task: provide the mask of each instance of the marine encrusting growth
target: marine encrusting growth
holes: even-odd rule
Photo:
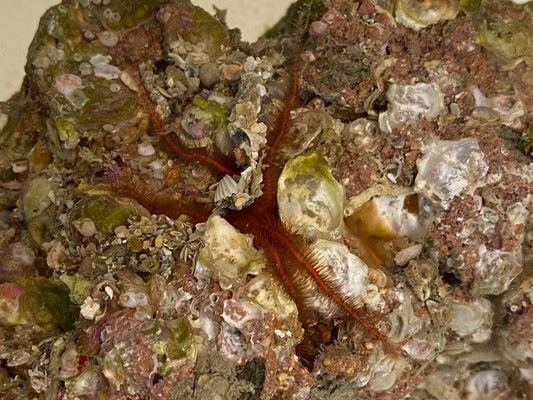
[[[0,108],[0,390],[4,398],[209,399],[487,399],[532,397],[531,305],[533,178],[531,152],[533,92],[531,7],[518,1],[299,1],[283,21],[255,43],[246,43],[220,20],[185,0],[66,0],[45,14],[28,55],[27,76],[21,92]]]
[[[305,16],[301,13],[295,27],[293,42],[289,47],[291,54],[284,63],[286,71],[282,89],[284,93],[273,121],[267,128],[264,155],[260,156],[261,171],[263,178],[261,186],[262,194],[249,205],[239,210],[218,210],[220,214],[241,232],[253,235],[255,246],[265,251],[268,263],[298,305],[299,317],[305,328],[341,317],[355,320],[391,351],[399,351],[378,329],[365,320],[359,307],[361,298],[353,295],[353,288],[347,287],[346,276],[337,274],[335,270],[329,263],[330,259],[319,251],[291,226],[280,219],[278,208],[278,183],[286,158],[285,149],[291,139],[292,115],[298,101],[302,68],[301,51],[305,28],[304,24]],[[107,187],[99,187],[116,194],[131,197],[153,213],[164,214],[175,218],[181,215],[189,215],[199,222],[206,221],[211,212],[205,204],[200,204],[192,199],[188,201],[176,200],[166,194],[160,195],[150,184],[144,185],[131,176],[122,176],[117,178]],[[216,174],[238,176],[238,171],[228,156],[212,148],[210,154],[205,153],[205,148],[187,149],[169,137],[175,132],[165,132],[144,88],[139,85],[139,92],[146,104],[146,109],[165,143],[178,156],[188,160],[207,164]],[[306,364],[311,367],[321,342],[317,339],[316,348],[307,349],[302,346],[308,353],[299,354]],[[168,119],[177,118],[171,114]]]

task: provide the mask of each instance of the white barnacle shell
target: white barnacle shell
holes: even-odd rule
[[[467,338],[476,343],[484,342],[490,338],[492,330],[492,320],[493,314],[491,302],[488,299],[481,298],[463,299],[458,299],[453,301],[451,311],[450,328],[462,338]]]
[[[417,161],[418,173],[415,180],[415,191],[421,193],[426,197],[440,204],[446,210],[454,197],[466,194],[473,194],[476,188],[486,185],[483,179],[487,174],[488,166],[484,159],[484,155],[476,139],[472,138],[465,138],[457,141],[435,140],[422,148],[424,155],[421,159]]]
[[[200,249],[197,262],[204,266],[206,266],[220,278],[222,286],[231,287],[236,284],[242,283],[248,273],[257,273],[264,264],[263,259],[260,252],[253,247],[253,239],[252,235],[242,234],[229,223],[221,217],[217,215],[211,215],[207,221],[205,231],[203,237],[204,246]]]
[[[95,224],[93,220],[89,218],[80,218],[73,221],[72,220],[72,224],[76,229],[79,233],[85,237],[90,237],[97,233],[97,229]]]
[[[522,270],[522,251],[520,245],[516,246],[510,251],[503,251],[496,249],[488,249],[485,244],[481,244],[478,251],[480,258],[473,268],[475,268],[477,277],[472,284],[471,293],[477,295],[499,295],[505,291]]]
[[[509,382],[509,378],[505,370],[503,370],[496,365],[490,368],[477,370],[474,367],[465,384],[466,399],[473,400],[491,398],[497,399],[514,397],[509,393],[511,383]],[[505,395],[510,395],[509,397]]]
[[[391,330],[389,334],[389,340],[395,343],[402,342],[415,335],[422,327],[422,321],[416,314],[413,305],[413,299],[410,293],[399,290],[396,290],[396,296],[401,305],[388,315],[391,325]]]
[[[83,107],[86,103],[89,100],[84,91],[85,86],[83,84],[82,78],[76,75],[72,74],[62,74],[57,77],[55,81],[55,87],[59,93],[65,96],[65,97],[70,103],[74,108],[79,109]]]
[[[65,382],[65,386],[67,387],[67,390],[75,396],[87,396],[91,397],[96,396],[98,389],[102,383],[103,378],[100,372],[96,370],[96,366],[89,365],[78,375],[73,377]]]
[[[89,320],[93,320],[98,315],[102,313],[102,305],[94,300],[91,296],[87,296],[84,301],[80,308],[80,313],[82,317]]]
[[[368,282],[368,267],[360,258],[351,253],[345,245],[340,243],[321,239],[317,239],[312,246],[314,251],[322,260],[327,267],[327,277],[330,285],[335,287],[337,294],[341,297],[349,300],[350,306],[356,306],[366,294]]]
[[[449,20],[455,18],[460,9],[459,0],[428,0],[424,1],[414,0],[397,0],[395,6],[395,17],[396,21],[416,31],[417,31],[429,25],[436,23],[441,20]]]
[[[243,171],[237,180],[228,175],[225,175],[218,184],[215,192],[214,201],[217,206],[228,206],[233,209],[241,210],[252,202],[256,198],[262,194],[260,187],[260,183],[262,180],[262,174],[260,169],[253,160],[251,165]]]
[[[284,224],[292,227],[297,231],[301,233],[312,231],[319,233],[326,237],[335,239],[342,235],[344,205],[345,199],[344,187],[334,179],[328,162],[320,155],[314,153],[309,155],[303,155],[288,161],[278,181],[278,203],[280,217]]]
[[[374,375],[370,389],[373,393],[379,393],[390,389],[400,377],[406,368],[407,364],[403,359],[393,359],[388,357],[384,357],[374,366]]]
[[[246,302],[238,302],[232,299],[224,300],[224,310],[221,316],[227,324],[240,330],[243,330],[246,323],[252,320],[259,319],[262,317],[262,311],[260,307],[252,303]]]
[[[408,124],[415,125],[420,114],[428,120],[433,120],[444,108],[444,96],[437,84],[422,83],[418,83],[414,85],[399,85],[395,84],[391,85],[387,92],[387,97],[389,104],[389,109],[379,115],[379,126],[382,131],[389,134],[393,128],[401,128]]]
[[[149,297],[145,292],[141,291],[128,290],[120,295],[118,301],[121,306],[128,308],[134,308],[140,306],[144,306],[148,304]]]
[[[274,314],[279,319],[285,319],[294,316],[298,313],[296,304],[287,291],[282,288],[278,279],[276,279],[270,274],[263,272],[248,282],[245,294],[247,301],[257,304],[260,308]]]
[[[219,203],[223,200],[233,195],[238,193],[239,189],[238,184],[231,176],[225,175],[219,182],[216,189],[214,197],[215,204]]]

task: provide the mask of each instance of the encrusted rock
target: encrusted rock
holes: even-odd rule
[[[328,1],[300,0],[267,36],[250,45],[241,41],[237,30],[227,28],[220,10],[213,16],[185,0],[66,0],[46,13],[28,53],[27,76],[21,92],[0,108],[0,392],[7,398],[151,398],[372,399],[533,399],[531,214],[533,210],[532,115],[533,100],[532,7],[522,1],[466,0]]]

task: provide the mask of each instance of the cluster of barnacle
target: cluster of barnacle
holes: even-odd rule
[[[413,307],[417,307],[405,289],[389,290],[392,281],[381,268],[385,251],[382,247],[396,237],[416,238],[421,228],[416,221],[417,211],[403,211],[405,202],[411,202],[414,210],[419,208],[419,198],[411,192],[402,193],[398,199],[382,197],[366,207],[389,207],[393,212],[384,211],[383,232],[370,232],[366,218],[374,218],[371,210],[346,211],[344,188],[333,177],[328,163],[322,156],[309,150],[325,136],[340,133],[344,124],[328,116],[320,106],[295,108],[299,92],[300,68],[299,51],[278,87],[271,57],[250,57],[237,53],[218,66],[223,84],[211,83],[215,89],[197,94],[200,74],[209,60],[198,48],[178,40],[171,45],[170,59],[173,63],[157,74],[147,68],[140,84],[128,73],[121,73],[122,81],[139,94],[164,144],[178,156],[176,161],[169,159],[162,172],[163,190],[125,173],[116,175],[108,183],[89,190],[104,191],[133,198],[152,212],[174,216],[188,214],[196,219],[208,217],[203,235],[204,246],[198,253],[194,267],[198,287],[218,298],[216,304],[204,305],[192,325],[205,331],[209,340],[216,340],[223,354],[242,364],[260,355],[268,365],[264,393],[281,391],[286,397],[305,389],[298,381],[311,381],[313,368],[335,374],[346,373],[358,376],[358,388],[370,384],[372,391],[388,390],[395,384],[396,376],[409,375],[411,356],[427,360],[434,353],[421,334],[431,321],[418,319]],[[195,189],[189,199],[167,197],[179,186],[171,171],[188,159]],[[346,345],[351,351],[340,351],[343,345],[334,343],[323,354],[320,347],[335,339],[333,321],[345,319],[349,326]],[[211,191],[217,208],[235,210],[212,214],[198,199],[219,172],[227,173]],[[153,164],[160,155],[147,137],[138,146],[137,152]],[[94,296],[88,296],[81,307],[85,318],[98,318]],[[149,302],[145,295],[142,306],[134,302],[135,294],[121,293],[118,304],[127,307],[131,303],[139,310]],[[255,336],[277,336],[279,351],[272,351]],[[231,166],[221,154],[229,150],[235,155],[242,172]],[[420,254],[419,246],[402,251],[404,263]],[[87,232],[81,218],[73,213],[73,225],[80,233]],[[296,311],[284,291],[290,294],[297,305],[299,322],[287,322]],[[142,239],[134,237],[127,242],[132,251],[139,251],[134,245],[144,246]],[[231,88],[231,82],[238,83],[236,95],[231,99],[223,93]],[[180,104],[181,94],[191,90],[192,103]],[[258,277],[247,281],[266,267],[266,276],[276,276],[278,281]],[[272,326],[257,325],[256,320],[273,317]],[[392,227],[404,225],[404,219],[415,227],[402,231]],[[173,92],[179,83],[177,70],[181,70],[182,92]],[[220,306],[224,323],[219,327],[211,320],[220,316]],[[374,367],[361,370],[350,365],[368,363]],[[180,117],[172,122],[173,110],[180,108]],[[363,240],[365,236],[377,237],[376,244]],[[345,360],[332,366],[330,356]],[[286,357],[294,357],[294,350],[301,358],[284,361]],[[210,147],[212,155],[196,149]],[[194,304],[197,293],[187,293]],[[232,298],[223,301],[229,291],[233,292]],[[181,169],[180,177],[191,180]],[[212,279],[221,289],[212,288]],[[344,242],[350,238],[351,250]],[[398,344],[414,337],[409,343]],[[270,298],[276,292],[274,304]]]
[[[529,391],[523,386],[530,369],[531,304],[530,279],[520,273],[531,204],[531,166],[511,160],[491,128],[523,129],[526,97],[512,94],[485,96],[476,86],[457,94],[464,85],[451,63],[424,62],[425,75],[398,78],[394,84],[376,83],[376,89],[365,98],[365,73],[355,98],[352,85],[320,70],[321,53],[332,41],[343,57],[361,51],[376,68],[370,79],[378,81],[397,63],[398,74],[406,73],[393,41],[389,45],[394,57],[385,56],[383,44],[396,21],[416,31],[459,14],[458,2],[391,2],[390,9],[380,9],[369,1],[333,5],[309,26],[298,23],[300,32],[279,43],[264,41],[239,49],[224,26],[188,1],[136,3],[116,17],[121,0],[103,2],[82,1],[57,7],[44,44],[36,41],[30,59],[34,69],[32,85],[49,94],[45,138],[33,143],[27,160],[13,162],[13,173],[30,175],[21,199],[9,218],[24,221],[34,247],[2,215],[2,252],[5,256],[0,294],[0,325],[29,335],[39,345],[22,347],[10,333],[0,353],[10,371],[29,378],[31,389],[40,393],[91,398],[103,393],[109,398],[188,398],[253,396],[295,398],[400,398],[406,395],[478,399],[486,390],[501,396]],[[462,118],[468,119],[464,139],[438,130]],[[419,368],[438,359],[438,364],[424,377]],[[367,40],[378,25],[384,39]],[[361,33],[360,45],[341,44]],[[63,317],[71,312],[80,317],[73,332],[73,319]],[[495,338],[495,324],[501,324],[501,333]],[[340,81],[343,90],[328,90]],[[31,390],[21,385],[12,394]],[[488,342],[497,344],[493,350],[484,347]],[[283,47],[295,50],[290,58]]]

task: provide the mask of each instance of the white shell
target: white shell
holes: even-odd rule
[[[383,229],[389,230],[391,234],[399,237],[404,236],[411,240],[415,240],[424,236],[426,230],[419,218],[419,215],[409,212],[405,205],[407,197],[414,194],[411,192],[395,196],[383,195],[385,196],[377,196],[370,200],[370,204],[374,206],[375,214],[374,216],[376,225],[381,223]],[[420,209],[423,208],[423,199],[418,199]]]
[[[489,339],[491,334],[492,320],[492,307],[490,301],[484,298],[478,298],[468,301],[456,301],[452,304],[451,313],[450,328],[454,331],[461,337],[467,337],[474,342],[483,342]]]
[[[148,296],[146,293],[139,291],[128,291],[121,294],[118,300],[119,304],[123,307],[132,308],[139,306],[144,306],[148,304]]]
[[[476,139],[470,138],[465,138],[457,141],[435,140],[422,148],[424,155],[421,159],[417,161],[418,172],[415,182],[415,191],[421,193],[426,197],[440,204],[446,210],[454,197],[466,194],[473,194],[476,188],[481,187],[485,185],[484,179],[488,171],[488,166],[484,160],[484,155],[480,148]]]
[[[441,20],[449,20],[456,17],[460,9],[459,0],[427,0],[423,1],[417,0],[397,0],[395,7],[395,17],[396,21],[411,29],[417,31],[429,25],[436,23]]]
[[[521,117],[525,115],[525,109],[524,105],[520,99],[511,98],[503,95],[498,95],[491,98],[485,97],[481,91],[476,87],[471,90],[474,97],[476,107],[480,107],[490,109],[495,112],[496,112],[499,117],[501,123],[514,129],[518,129],[522,128],[522,124]],[[512,107],[508,105],[512,103]]]
[[[422,115],[428,120],[434,119],[440,112],[444,110],[444,96],[437,84],[419,83],[414,85],[405,85],[405,86],[394,84],[387,90],[387,98],[389,102],[389,110],[379,114],[379,126],[382,131],[389,134],[393,128],[401,128],[408,124],[415,124],[419,116]]]
[[[79,219],[72,221],[72,224],[76,229],[79,233],[85,237],[90,237],[96,234],[97,230],[96,226],[93,220],[89,218],[79,218]]]
[[[512,281],[520,272],[522,268],[522,253],[521,246],[516,247],[511,251],[492,250],[487,248],[485,244],[481,244],[478,251],[480,258],[474,267],[479,272],[479,278],[475,279],[471,288],[471,292],[480,295],[497,295],[503,293],[509,286]]]
[[[103,311],[102,310],[100,303],[94,301],[94,300],[91,296],[87,296],[89,297],[86,297],[80,309],[80,313],[82,317],[89,320],[92,320]]]
[[[482,370],[474,372],[468,379],[465,386],[467,400],[480,400],[492,398],[493,399],[499,399],[504,398],[504,396],[500,397],[508,386],[509,377],[507,376],[506,372],[499,368],[495,367],[494,369]]]
[[[234,194],[238,193],[239,189],[238,183],[229,175],[225,175],[219,182],[215,191],[214,200],[216,204],[229,197],[230,197]]]
[[[214,214],[209,217],[206,223],[206,228],[203,236],[204,246],[199,250],[197,263],[206,266],[224,280],[223,284],[228,288],[236,284],[242,283],[248,273],[257,273],[263,266],[263,260],[260,252],[253,247],[253,236],[242,234],[220,216]]]
[[[143,142],[138,145],[138,153],[142,156],[150,156],[154,154],[155,154],[155,149],[152,144],[151,144],[148,142]]]
[[[260,188],[260,184],[262,181],[262,174],[261,169],[257,167],[257,163],[252,160],[252,165],[242,171],[237,182],[235,178],[228,175],[224,176],[218,184],[215,193],[214,200],[216,205],[219,206],[228,207],[240,210],[251,203],[253,199],[259,197],[262,193]]]
[[[368,267],[360,258],[351,253],[345,245],[335,242],[321,239],[317,239],[312,245],[313,249],[320,255],[327,265],[333,276],[336,276],[338,281],[342,283],[342,293],[338,292],[344,297],[350,298],[350,303],[355,304],[361,300],[366,294],[368,282]]]

